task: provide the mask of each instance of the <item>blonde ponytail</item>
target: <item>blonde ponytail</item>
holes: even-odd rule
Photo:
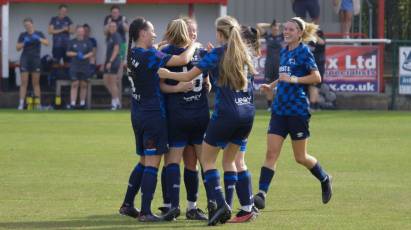
[[[298,28],[302,31],[303,31],[303,34],[301,38],[303,43],[304,42],[307,43],[311,41],[316,42],[317,40],[317,36],[316,34],[318,30],[319,26],[313,23],[308,23],[299,17],[295,17],[290,20],[290,21],[296,23]]]
[[[220,75],[218,82],[219,86],[228,86],[235,90],[243,90],[247,88],[248,81],[247,76],[249,72],[253,74],[257,71],[255,71],[249,50],[247,46],[243,41],[241,34],[241,28],[237,20],[232,17],[228,16],[224,16],[217,19],[216,24],[217,29],[226,40],[227,38],[227,49],[221,62]]]
[[[316,42],[317,40],[317,36],[316,34],[318,30],[319,26],[313,23],[306,23],[306,27],[302,36],[302,41],[306,43],[310,42],[311,41]]]

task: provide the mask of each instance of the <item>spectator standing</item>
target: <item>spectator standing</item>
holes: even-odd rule
[[[80,108],[83,109],[85,108],[85,103],[87,92],[87,84],[90,77],[90,59],[93,55],[93,46],[90,40],[86,39],[85,35],[85,31],[83,26],[78,26],[76,30],[76,38],[72,39],[69,44],[67,54],[68,57],[72,58],[69,71],[72,82],[71,87],[71,92],[70,96],[71,102],[69,108],[75,108],[77,99],[78,89],[80,86]]]
[[[267,23],[257,23],[257,29],[264,38],[266,43],[266,57],[264,71],[264,75],[266,83],[269,84],[277,79],[279,74],[279,62],[280,52],[284,43],[284,39],[282,34],[280,30],[280,24],[274,19],[271,24]],[[267,102],[267,106],[269,110],[271,107],[273,97],[273,93],[266,94]]]
[[[68,12],[68,6],[63,4],[58,7],[59,11],[58,16],[52,17],[48,29],[48,33],[53,35],[53,40],[52,55],[55,62],[60,64],[61,58],[65,64],[69,61],[68,57],[66,56],[67,46],[70,40],[70,33],[74,33],[74,29],[72,20],[67,16]]]
[[[107,34],[106,41],[106,57],[105,62],[103,67],[104,73],[104,82],[107,88],[111,95],[112,99],[112,105],[111,110],[116,110],[120,108],[119,91],[117,81],[119,69],[121,65],[120,52],[120,45],[122,41],[121,35],[117,31],[117,24],[112,20],[108,25],[109,30]]]
[[[123,72],[123,67],[125,64],[124,60],[125,60],[126,55],[127,51],[127,42],[126,35],[129,30],[129,25],[126,17],[122,15],[121,16],[120,8],[118,5],[114,5],[111,7],[111,11],[110,15],[106,16],[105,21],[104,19],[105,30],[104,28],[105,35],[107,35],[109,30],[109,26],[108,26],[110,22],[115,22],[117,25],[117,31],[120,35],[121,39],[119,55],[120,55],[121,64],[118,73],[117,73],[119,77],[116,78],[117,82],[117,87],[119,90],[120,99],[122,94],[121,92],[121,87]],[[121,100],[119,100],[119,104],[118,108],[121,108]]]
[[[93,76],[96,72],[96,63],[97,45],[97,40],[93,37],[91,37],[91,28],[88,24],[84,24],[83,26],[85,31],[85,38],[89,40],[91,43],[93,48],[92,53],[93,51],[93,55],[90,59],[90,76]]]
[[[355,15],[359,14],[360,10],[361,1],[359,0],[334,0],[334,4],[335,10],[339,15],[340,21],[340,30],[343,35],[344,38],[349,38],[349,34],[351,29],[353,15]]]
[[[104,24],[105,28],[104,31],[106,35],[109,33],[109,23],[114,21],[117,25],[117,31],[120,35],[122,40],[121,39],[120,50],[120,54],[121,60],[124,60],[126,52],[126,44],[127,40],[126,39],[126,33],[127,33],[129,29],[129,25],[127,20],[125,16],[121,15],[120,11],[120,7],[114,4],[111,8],[111,14],[105,17]]]
[[[20,60],[21,82],[19,94],[20,99],[19,101],[18,110],[24,110],[24,100],[26,96],[29,79],[29,74],[31,74],[34,91],[35,98],[34,99],[34,106],[39,109],[41,106],[40,71],[41,63],[40,55],[41,51],[41,45],[48,45],[48,41],[45,37],[43,33],[34,29],[32,18],[27,18],[23,20],[23,24],[26,31],[20,34],[18,40],[16,47],[17,51],[23,50],[21,56]]]
[[[320,11],[320,7],[319,0],[293,0],[292,5],[293,12],[297,15],[296,16],[306,20],[306,16],[308,12],[310,17],[315,24],[319,24]]]
[[[317,38],[315,42],[311,40],[308,44],[308,46],[313,54],[315,59],[316,64],[321,77],[321,82],[323,78],[325,69],[325,51],[326,45],[325,40],[324,33],[322,30],[318,30],[316,34]],[[320,83],[319,83],[315,85],[311,85],[308,87],[309,93],[310,107],[314,110],[319,109],[319,91],[321,88],[321,83]]]

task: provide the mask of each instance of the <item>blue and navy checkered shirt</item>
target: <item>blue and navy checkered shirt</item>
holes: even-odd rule
[[[283,82],[279,82],[277,86],[277,93],[272,105],[272,112],[278,115],[291,116],[310,116],[309,107],[309,102],[306,90],[307,85],[301,84],[295,84]],[[285,73],[291,76],[302,77],[308,75],[312,70],[316,70],[318,69],[313,55],[306,44],[301,43],[298,47],[292,50],[288,50],[288,46],[282,49],[280,55],[280,66],[279,73]]]

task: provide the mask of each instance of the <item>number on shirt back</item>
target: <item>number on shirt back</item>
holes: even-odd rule
[[[202,90],[203,82],[203,78],[201,73],[200,75],[199,75],[195,78],[192,80],[194,86],[192,91],[195,92],[200,92]],[[183,72],[188,72],[187,68],[185,65],[183,68]]]
[[[134,82],[131,75],[131,71],[128,67],[127,70],[128,80],[130,81],[131,89],[132,87],[132,92],[134,93],[136,92],[136,88],[135,87]]]

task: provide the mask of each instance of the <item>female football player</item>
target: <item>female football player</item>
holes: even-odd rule
[[[272,105],[272,112],[267,137],[267,149],[266,158],[260,174],[259,187],[259,193],[254,196],[254,201],[257,208],[262,209],[265,207],[265,198],[271,181],[274,175],[277,161],[284,141],[289,133],[291,137],[295,161],[308,169],[321,183],[323,204],[328,203],[332,196],[331,178],[322,168],[316,158],[308,154],[307,149],[308,139],[310,135],[309,128],[310,111],[309,110],[309,102],[307,94],[307,87],[312,84],[321,83],[321,78],[312,53],[304,42],[315,39],[315,34],[317,30],[318,26],[311,23],[307,23],[300,18],[294,17],[285,23],[284,28],[284,39],[287,45],[281,52],[280,59],[280,75],[279,79],[269,85],[262,85],[261,90],[265,92],[270,91],[277,85],[277,92]]]
[[[142,18],[137,18],[131,23],[129,31],[128,56],[127,61],[129,79],[132,89],[132,100],[131,117],[137,148],[137,154],[140,155],[140,161],[130,175],[129,184],[123,204],[119,211],[121,214],[135,217],[144,222],[154,222],[162,220],[151,212],[151,203],[156,187],[158,167],[161,160],[161,156],[168,151],[167,128],[165,113],[165,107],[159,84],[160,78],[157,72],[160,67],[167,66],[181,66],[189,63],[198,45],[192,41],[188,48],[180,55],[168,55],[158,51],[152,46],[156,37],[152,23]],[[134,207],[134,199],[136,194],[141,187],[142,193],[141,214]]]
[[[215,225],[219,222],[224,223],[231,218],[231,209],[226,202],[220,184],[220,178],[218,170],[216,168],[216,161],[220,148],[225,146],[223,158],[223,165],[225,177],[236,177],[235,158],[241,144],[245,142],[251,130],[255,113],[255,107],[253,103],[252,86],[250,83],[249,73],[254,73],[255,71],[246,45],[243,41],[241,35],[241,28],[236,19],[229,16],[226,16],[216,19],[216,37],[221,46],[213,49],[194,67],[189,72],[172,72],[162,67],[159,71],[160,76],[167,78],[171,78],[182,81],[190,81],[205,71],[210,71],[210,75],[216,94],[214,111],[209,122],[202,146],[200,158],[201,165],[204,169],[207,190],[216,201],[216,210],[210,208],[213,207],[209,205],[209,213],[211,213],[208,224]]]

